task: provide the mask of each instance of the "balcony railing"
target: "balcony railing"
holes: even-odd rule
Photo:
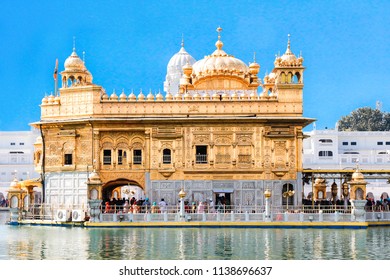
[[[208,163],[207,158],[207,154],[197,154],[196,157],[196,163],[199,164],[206,164]]]
[[[142,164],[142,156],[134,155],[133,158],[133,164]]]
[[[163,164],[170,164],[172,159],[171,156],[172,155],[163,155]]]
[[[111,156],[104,156],[103,159],[103,164],[106,165],[111,165]]]

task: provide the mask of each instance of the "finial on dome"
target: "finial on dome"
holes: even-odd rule
[[[220,39],[221,39],[221,33],[222,29],[223,28],[219,27],[215,30],[218,32],[218,40],[215,45],[216,45],[217,49],[220,50],[222,49],[223,43]]]
[[[82,55],[83,53],[83,61],[85,65],[85,51],[83,51]]]
[[[76,50],[76,38],[77,37],[73,36],[73,52],[77,51]]]
[[[256,52],[254,52],[253,61],[254,62],[256,62]]]
[[[182,32],[182,36],[181,47],[184,47],[184,35]]]
[[[219,26],[216,30],[218,33],[218,40],[220,40],[221,36],[221,32],[223,29]]]
[[[292,53],[291,51],[290,44],[291,46],[290,42],[290,38],[291,36],[289,33],[288,36],[288,42],[287,47],[286,54],[291,54]]]

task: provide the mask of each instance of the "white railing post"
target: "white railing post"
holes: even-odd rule
[[[322,222],[323,220],[323,211],[321,210],[319,210],[319,222]]]
[[[340,212],[336,211],[335,210],[334,215],[335,222],[338,222],[339,220],[339,213]]]
[[[247,210],[245,213],[245,221],[249,221],[249,214]]]
[[[165,222],[169,221],[168,220],[168,215],[166,211],[163,213],[164,221]]]

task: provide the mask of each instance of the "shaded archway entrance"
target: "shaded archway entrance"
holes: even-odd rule
[[[120,201],[129,200],[133,198],[133,197],[137,200],[143,200],[145,197],[145,193],[143,187],[137,182],[133,180],[129,180],[124,178],[118,178],[120,179],[113,180],[106,183],[102,186],[102,196],[103,202],[110,201]]]

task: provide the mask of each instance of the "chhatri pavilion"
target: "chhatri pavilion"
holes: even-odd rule
[[[185,50],[183,42],[180,50],[169,60],[163,93],[107,93],[102,86],[94,83],[92,75],[74,49],[65,61],[58,93],[42,99],[40,121],[31,124],[42,132],[35,145],[35,164],[42,177],[43,202],[58,205],[76,205],[87,204],[90,199],[108,200],[129,195],[129,189],[137,188],[141,199],[147,197],[152,201],[159,201],[163,198],[169,205],[177,205],[179,190],[184,189],[188,202],[224,198],[232,205],[264,205],[264,191],[272,190],[272,205],[300,205],[302,200],[302,129],[314,120],[303,116],[303,58],[292,53],[289,38],[285,54],[276,57],[273,70],[262,79],[258,77],[260,66],[255,60],[248,65],[239,59],[225,52],[221,36],[221,28],[217,28],[218,34],[214,52],[197,61]],[[287,191],[295,191],[295,195],[290,197],[282,196]]]

